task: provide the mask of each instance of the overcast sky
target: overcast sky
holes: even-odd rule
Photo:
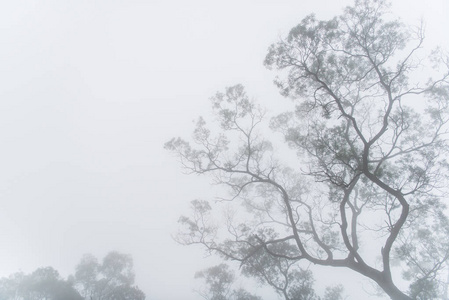
[[[131,254],[134,259],[138,284],[151,300],[178,299],[201,299],[193,291],[193,273],[204,266],[202,248],[178,246],[170,236],[176,232],[178,217],[187,211],[189,201],[214,195],[206,179],[183,175],[177,160],[163,149],[163,144],[173,136],[189,137],[196,116],[208,113],[210,96],[227,86],[240,83],[247,86],[249,94],[266,102],[288,101],[279,96],[272,82],[275,75],[262,66],[267,47],[312,11],[321,19],[331,18],[353,1],[297,0],[222,1],[202,0],[181,1],[133,0],[0,0],[0,277],[21,270],[29,273],[40,266],[52,266],[64,276],[71,274],[83,253],[92,253],[101,259],[108,251],[115,250]],[[425,19],[429,46],[442,45],[448,49],[449,7],[447,0],[395,1],[393,10],[407,22],[417,25],[421,17]]]

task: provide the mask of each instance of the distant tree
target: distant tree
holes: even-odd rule
[[[208,300],[261,300],[261,298],[255,295],[251,294],[247,291],[243,289],[233,289],[233,285],[235,281],[235,277],[234,273],[230,270],[228,265],[224,264],[219,264],[221,265],[214,266],[198,272],[195,274],[195,278],[199,279],[203,279],[205,282],[205,287],[197,292],[205,299]]]
[[[137,286],[133,286],[135,277],[133,270],[133,262],[131,257],[117,252],[109,252],[100,265],[94,256],[88,254],[84,255],[77,267],[74,276],[69,276],[68,280],[62,279],[57,271],[50,267],[40,268],[28,275],[21,272],[10,275],[9,277],[0,279],[0,300],[109,300],[145,300],[145,295]]]
[[[73,277],[74,282],[75,282],[77,287],[84,299],[90,299],[93,297],[97,287],[97,279],[100,265],[99,264],[97,258],[90,254],[85,254],[81,259],[80,263],[76,267],[75,275]]]
[[[7,278],[2,278],[0,281],[0,300],[81,300],[83,299],[73,287],[71,282],[62,279],[57,271],[50,267],[40,268],[28,275],[26,275],[20,272],[11,275]]]
[[[4,277],[0,279],[0,300],[4,300],[17,299],[19,296],[21,283],[25,274],[21,272],[17,272],[17,273],[12,274],[8,277]]]
[[[279,278],[296,278],[302,274],[274,267],[280,259],[288,266],[305,263],[352,270],[371,280],[392,299],[442,299],[442,273],[449,256],[449,223],[442,200],[447,194],[449,165],[446,160],[449,148],[447,141],[449,114],[449,58],[436,51],[429,55],[421,54],[424,35],[422,28],[413,30],[392,17],[384,0],[357,0],[353,6],[346,8],[343,14],[328,21],[319,21],[312,14],[291,30],[287,37],[271,46],[265,61],[266,67],[281,71],[276,83],[282,94],[295,100],[296,108],[271,119],[270,127],[282,135],[286,144],[298,154],[294,161],[285,149],[271,141],[273,134],[266,134],[264,128],[267,112],[250,99],[241,85],[228,88],[212,99],[217,125],[208,126],[203,118],[199,119],[193,136],[194,146],[179,137],[168,142],[166,148],[176,153],[186,169],[195,174],[211,174],[216,183],[229,187],[231,201],[217,201],[213,207],[225,206],[225,220],[217,226],[219,218],[208,201],[192,201],[193,215],[179,219],[184,228],[177,239],[184,244],[203,244],[208,250],[241,263],[242,271],[276,288],[283,286]],[[401,290],[394,280],[400,273],[410,283],[409,290]],[[328,298],[337,291],[328,290]]]
[[[339,286],[328,287],[326,288],[323,300],[343,300],[343,286],[341,285],[337,285]]]
[[[101,265],[95,257],[89,254],[84,255],[80,262],[77,266],[74,278],[75,285],[86,300],[145,300],[145,295],[137,286],[133,286],[135,277],[133,270],[133,261],[130,256],[116,252],[111,252],[104,257]]]

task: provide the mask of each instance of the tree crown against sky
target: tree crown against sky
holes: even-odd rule
[[[70,276],[67,280],[63,279],[56,270],[51,267],[39,268],[30,274],[26,274],[19,272],[10,275],[9,277],[0,279],[0,300],[40,300],[44,299],[59,300],[145,300],[145,295],[137,286],[133,286],[134,282],[133,261],[130,256],[113,251],[107,254],[100,265],[97,258],[89,254],[84,255],[80,262],[76,267],[75,274]]]
[[[88,254],[83,256],[80,262],[77,266],[73,279],[76,287],[80,292],[84,299],[98,300],[102,299],[117,300],[123,299],[134,300],[145,300],[145,295],[134,283],[135,275],[133,269],[133,261],[131,256],[123,254],[114,251],[109,253],[104,258],[100,264],[95,256]]]
[[[5,300],[39,300],[43,299],[62,300],[82,300],[82,298],[73,286],[73,282],[62,279],[57,271],[50,267],[39,268],[30,274],[26,274],[19,272],[11,275],[7,278],[0,278],[0,299]]]
[[[210,125],[201,117],[193,134],[194,145],[180,138],[172,139],[165,147],[178,154],[184,167],[192,173],[211,175],[216,183],[229,187],[230,197],[214,205],[227,207],[225,221],[218,227],[211,203],[199,200],[192,202],[193,216],[180,218],[183,228],[178,240],[186,244],[200,244],[228,259],[240,261],[243,274],[258,278],[278,290],[288,285],[289,277],[302,262],[338,268],[348,268],[370,279],[392,299],[430,299],[442,297],[442,276],[449,253],[449,225],[444,206],[447,182],[447,131],[449,90],[448,79],[449,59],[440,50],[427,55],[423,52],[424,32],[422,27],[414,28],[406,26],[392,16],[385,1],[364,0],[346,8],[343,14],[328,21],[319,21],[312,15],[305,18],[283,39],[271,46],[265,60],[266,67],[280,71],[275,82],[283,95],[293,99],[296,108],[270,119],[270,127],[283,136],[286,144],[298,154],[295,160],[288,158],[284,149],[271,141],[272,135],[266,134],[262,129],[267,120],[267,111],[250,99],[241,85],[231,87],[211,98],[217,125]],[[283,273],[281,268],[266,268],[272,260],[282,260],[289,272]],[[397,284],[400,275],[410,283],[406,290]]]

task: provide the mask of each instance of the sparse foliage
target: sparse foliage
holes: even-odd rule
[[[422,47],[425,36],[422,29],[413,30],[392,17],[384,0],[358,0],[341,15],[328,21],[319,21],[312,15],[307,17],[282,40],[272,45],[265,60],[266,67],[280,71],[276,83],[283,95],[293,99],[296,108],[271,119],[270,125],[273,130],[282,134],[286,143],[298,154],[294,162],[262,133],[267,113],[249,98],[241,85],[228,88],[212,98],[214,114],[218,123],[218,134],[201,117],[193,134],[194,146],[180,138],[169,141],[165,147],[178,154],[184,167],[192,173],[212,175],[215,182],[229,187],[231,201],[219,201],[213,206],[208,202],[196,200],[193,204],[194,217],[181,217],[184,231],[179,234],[179,241],[186,244],[200,244],[225,258],[240,261],[243,273],[261,280],[280,291],[286,282],[302,276],[293,266],[304,262],[337,268],[348,268],[372,280],[392,299],[441,299],[442,275],[449,253],[449,228],[443,200],[447,193],[448,155],[447,133],[449,90],[447,59],[433,54],[431,63],[425,60]],[[212,207],[242,205],[226,215],[222,226],[218,226]],[[396,274],[402,274],[411,283],[408,291],[400,290],[395,282]],[[432,70],[429,65],[437,65],[439,69]]]

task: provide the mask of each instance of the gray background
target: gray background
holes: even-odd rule
[[[183,175],[177,160],[163,149],[164,142],[175,136],[189,137],[195,117],[209,112],[209,97],[226,86],[241,83],[246,86],[250,95],[272,105],[283,100],[272,83],[275,74],[265,69],[262,64],[267,48],[308,14],[314,12],[322,19],[332,18],[352,1],[296,0],[259,1],[208,1],[66,0],[16,1],[0,0],[0,277],[20,270],[30,272],[41,266],[52,266],[64,276],[71,274],[83,253],[91,253],[101,258],[109,251],[116,250],[131,254],[134,259],[138,285],[147,295],[147,299],[200,299],[192,290],[195,286],[193,273],[211,262],[200,248],[178,246],[170,236],[176,233],[178,216],[187,212],[190,199],[212,197],[216,193],[205,178]],[[426,20],[427,46],[441,45],[449,49],[447,36],[449,4],[447,0],[410,1],[394,0],[393,11],[410,24],[418,25],[421,17]]]

